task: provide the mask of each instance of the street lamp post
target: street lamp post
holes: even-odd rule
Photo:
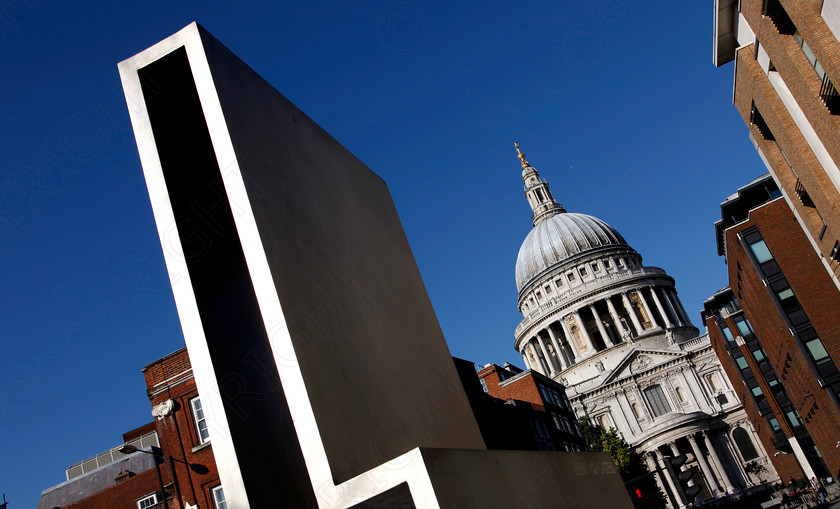
[[[162,451],[159,447],[152,446],[151,451],[147,451],[130,444],[126,444],[118,450],[124,454],[130,454],[136,452],[140,452],[153,455],[162,501],[164,507],[168,507],[166,504],[166,494],[160,469],[160,463],[164,458]]]

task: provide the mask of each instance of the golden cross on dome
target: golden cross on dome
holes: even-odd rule
[[[530,166],[524,155],[521,151],[519,146],[517,142],[514,142],[518,155],[519,160],[520,158],[521,164],[523,169]]]

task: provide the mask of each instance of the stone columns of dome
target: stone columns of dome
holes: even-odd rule
[[[533,340],[529,340],[528,346],[530,347],[532,356],[537,364],[536,369],[540,373],[548,375],[548,370],[543,360],[540,356],[534,345]]]
[[[612,340],[608,335],[600,316],[597,311],[594,302],[588,306],[593,315],[599,332],[606,347],[615,346]]]
[[[681,316],[676,310],[676,309],[672,303],[669,294],[669,289],[665,286],[662,291],[665,303],[672,316],[676,319],[677,325],[682,326],[685,324]]]
[[[560,318],[559,322],[564,333],[566,339],[566,343],[569,347],[573,355],[573,363],[581,359],[581,355],[577,348],[577,346],[566,323],[566,316]]]
[[[564,357],[564,353],[560,346],[559,342],[550,324],[545,328],[548,334],[552,345],[555,351],[560,370],[562,371],[568,367],[566,360]]]
[[[578,310],[576,310],[571,313],[574,317],[583,338],[586,344],[593,354],[597,352],[596,347],[591,337],[586,329],[585,324],[581,315]]]
[[[630,317],[634,327],[635,327],[637,336],[645,331],[644,330],[636,314],[628,297],[627,293],[621,292],[622,301],[627,312]]]
[[[523,347],[525,354],[528,358],[528,364],[529,368],[533,371],[540,371],[540,362],[534,354],[534,350],[531,346],[531,339],[525,342],[525,346]]]
[[[687,504],[682,490],[678,488],[674,476],[678,475],[668,465],[661,450],[656,449],[655,453],[661,469],[665,473],[665,477],[677,503],[676,505],[681,507]]]
[[[652,286],[649,287],[654,303],[658,311],[664,322],[665,328],[673,328],[674,326],[666,312],[657,294],[656,289]]]
[[[703,431],[702,434],[706,447],[715,466],[723,483],[722,490],[729,491],[733,486],[728,475],[723,467],[707,432]]]
[[[675,303],[671,288],[663,287],[662,291],[667,305],[677,319],[680,325],[686,325],[685,319]]]
[[[609,296],[605,299],[606,301],[609,313],[615,325],[620,337],[624,338],[627,332],[630,332],[625,329],[610,297]]]
[[[682,313],[683,320],[686,325],[692,324],[690,318],[682,305],[680,300],[678,297],[675,289],[671,289],[672,295],[672,300],[676,305],[675,307]]]
[[[544,373],[552,377],[554,376],[556,372],[555,367],[548,350],[541,335],[537,331],[536,337],[545,362],[548,368],[548,373]]]
[[[696,438],[693,434],[687,436],[690,445],[693,453],[699,464],[703,475],[705,477],[707,485],[711,490],[713,495],[721,490],[720,489],[718,482],[711,469],[697,442]]]
[[[648,304],[647,300],[644,296],[641,288],[636,290],[636,292],[642,305],[643,306],[651,324],[652,328],[656,328],[657,326],[654,316],[650,307]]]
[[[521,356],[526,367],[526,371],[532,369],[526,350],[526,346],[527,345],[523,344],[520,351],[519,352]]]

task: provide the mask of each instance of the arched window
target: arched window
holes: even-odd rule
[[[742,456],[744,461],[749,461],[758,458],[759,455],[747,431],[740,427],[738,427],[733,431],[732,436]]]

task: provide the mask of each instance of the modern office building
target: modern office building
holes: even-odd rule
[[[805,233],[804,242],[816,252],[820,264],[831,277],[834,284],[840,287],[840,170],[840,96],[836,88],[840,81],[840,3],[833,1],[807,0],[715,0],[714,33],[714,62],[717,67],[735,60],[733,102],[749,130],[749,136]]]
[[[705,301],[703,315],[712,343],[745,407],[752,423],[780,476],[786,481],[790,478],[828,477],[840,469],[840,374],[837,363],[840,359],[840,319],[836,307],[840,293],[809,243],[806,235],[772,177],[768,173],[741,188],[721,204],[721,219],[715,224],[718,254],[724,256],[728,269],[729,285]]]
[[[677,507],[688,503],[665,459],[686,453],[696,472],[694,482],[702,487],[705,500],[777,477],[706,335],[700,337],[680,302],[673,279],[660,268],[643,266],[642,258],[612,226],[590,215],[568,212],[553,198],[548,184],[519,152],[525,194],[533,212],[533,228],[523,242],[516,263],[516,282],[519,293],[518,306],[524,318],[515,331],[515,347],[528,368],[563,384],[577,416],[584,416],[606,428],[614,428],[645,457],[651,471],[659,471],[660,487]],[[750,462],[765,466],[763,474],[750,475]]]

